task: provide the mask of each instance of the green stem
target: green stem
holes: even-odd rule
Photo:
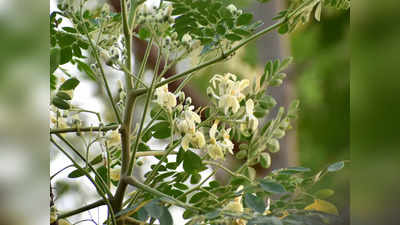
[[[251,180],[245,176],[234,172],[224,166],[219,163],[212,161],[204,160],[203,162],[206,164],[213,165],[223,170],[232,176],[236,177],[240,177],[245,179],[251,182]]]
[[[139,69],[138,74],[138,80],[142,80],[142,79],[144,73],[145,67],[147,63],[151,50],[151,49],[153,45],[153,38],[151,38],[147,45],[144,56]],[[136,83],[135,88],[139,87],[138,86],[138,83]]]
[[[98,131],[100,132],[118,129],[119,125],[111,125],[109,126],[91,127],[81,127],[77,128],[77,127],[70,128],[66,128],[50,129],[50,134],[68,133],[73,132],[89,132]]]
[[[146,192],[150,193],[156,196],[163,198],[173,204],[181,207],[187,209],[191,209],[197,211],[202,212],[203,210],[197,207],[192,206],[188,204],[182,202],[157,190],[146,185],[142,183],[135,178],[131,176],[127,176],[129,177],[124,177],[122,180],[131,185]]]
[[[213,176],[215,175],[216,171],[213,171],[210,175],[206,177],[203,181],[194,187],[190,189],[178,197],[177,199],[179,199],[185,196],[186,196],[191,193],[201,188],[202,185]]]
[[[131,131],[132,115],[133,111],[136,101],[137,95],[129,95],[126,100],[124,116],[124,120],[120,130],[121,136],[122,153],[121,158],[121,175],[127,175],[129,170],[130,154],[131,144],[130,135]],[[114,210],[118,211],[121,209],[124,196],[126,190],[127,184],[123,182],[119,182],[116,192],[114,196],[113,203]]]
[[[135,160],[137,150],[140,140],[141,134],[145,120],[146,116],[149,106],[153,91],[157,79],[161,58],[161,51],[159,50],[155,67],[155,69],[151,85],[147,95],[141,121],[139,127],[136,137],[135,145],[134,146],[133,151],[128,169],[128,174],[131,175],[133,168],[136,158]]]
[[[105,200],[103,199],[99,199],[101,200],[97,200],[97,201],[82,207],[65,213],[60,214],[57,218],[60,219],[65,218],[81,213],[103,205],[105,205],[107,204]]]
[[[125,48],[127,56],[126,62],[126,66],[128,69],[129,73],[125,74],[127,89],[128,90],[132,89],[133,86],[131,76],[130,78],[129,72],[131,75],[132,71],[132,36],[131,32],[129,28],[128,19],[128,14],[127,9],[126,0],[121,0],[120,2],[121,6],[122,20],[124,37],[125,39]]]
[[[51,180],[60,173],[67,169],[71,167],[74,167],[74,165],[69,165],[65,167],[58,171],[50,177],[50,181]]]

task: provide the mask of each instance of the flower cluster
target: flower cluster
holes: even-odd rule
[[[230,12],[232,15],[237,16],[241,15],[243,12],[242,10],[238,10],[235,5],[231,4],[226,7]]]
[[[151,32],[160,38],[159,44],[165,54],[178,50],[183,48],[189,51],[198,47],[200,43],[199,41],[193,40],[189,33],[185,34],[180,38],[178,37],[178,33],[173,31],[169,29],[174,21],[174,19],[171,15],[172,11],[172,5],[163,3],[160,8],[153,6],[149,9],[144,3],[139,7],[137,17],[138,15],[138,23],[147,26]]]
[[[218,100],[218,107],[224,110],[225,115],[229,115],[229,112],[234,113],[238,112],[240,105],[240,101],[244,99],[245,95],[241,92],[249,86],[249,80],[245,79],[238,82],[236,75],[227,72],[224,76],[217,74],[210,80],[212,86],[208,87],[207,92],[208,95]]]
[[[224,115],[228,115],[237,113],[241,107],[240,102],[246,98],[244,91],[250,84],[249,80],[245,79],[238,81],[236,75],[227,72],[224,76],[217,74],[211,79],[211,86],[206,90],[209,96],[217,101],[217,107],[224,111]],[[252,99],[248,99],[245,104],[244,116],[242,118],[242,122],[240,126],[240,130],[244,132],[254,132],[258,127],[258,119],[253,115],[254,111],[254,103]]]
[[[146,4],[142,4],[138,9],[137,18],[139,24],[144,24],[146,23],[152,25],[166,23],[173,23],[175,19],[171,16],[172,12],[172,6],[168,4],[163,4],[159,9],[157,6],[153,6],[149,8],[148,8]]]
[[[198,148],[200,149],[204,147],[206,142],[203,133],[197,129],[196,130],[196,125],[200,123],[201,122],[201,118],[200,117],[197,113],[192,110],[194,110],[194,106],[189,105],[185,105],[183,110],[182,112],[176,120],[176,126],[179,132],[183,134],[184,135],[182,141],[181,145],[183,149],[187,150],[188,149],[190,144],[194,147]]]
[[[165,108],[168,112],[172,112],[172,108],[173,108],[177,105],[176,96],[172,93],[168,91],[168,84],[166,84],[160,87],[155,90],[156,99],[156,103],[160,105],[161,107]]]
[[[224,159],[224,154],[227,152],[233,154],[233,151],[234,145],[230,139],[230,135],[229,135],[231,128],[227,129],[223,128],[221,130],[217,130],[219,121],[217,119],[212,126],[209,132],[210,140],[209,139],[209,144],[207,146],[208,153],[212,159],[216,160],[220,159]]]

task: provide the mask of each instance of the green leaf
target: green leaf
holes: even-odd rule
[[[145,40],[149,38],[150,38],[151,34],[151,33],[146,27],[142,26],[139,31],[139,35],[140,39]]]
[[[80,169],[77,169],[68,174],[68,177],[71,178],[77,178],[85,175],[84,171]]]
[[[218,24],[218,25],[216,29],[217,33],[221,35],[224,35],[226,31],[226,29],[223,24]]]
[[[344,161],[340,161],[330,165],[327,169],[328,172],[335,172],[341,170],[344,166]]]
[[[184,155],[183,165],[184,171],[191,174],[195,174],[203,170],[204,166],[202,163],[200,156],[189,150],[187,150]]]
[[[72,48],[70,47],[64,47],[66,48],[62,48],[60,54],[61,58],[60,59],[60,65],[62,65],[69,62],[70,60],[71,62],[72,56]]]
[[[147,142],[151,139],[152,135],[152,130],[150,129],[148,129],[147,132],[146,132],[143,134],[141,140],[142,138],[142,141],[146,143]]]
[[[172,186],[174,186],[179,189],[182,190],[186,190],[190,188],[186,185],[182,183],[176,183]]]
[[[293,57],[290,57],[283,59],[280,65],[280,66],[279,70],[283,70],[287,68],[289,64],[290,65],[292,63],[293,59]]]
[[[333,190],[329,189],[321,189],[314,193],[314,196],[319,199],[325,199],[331,197],[333,195],[334,195],[335,192]]]
[[[171,215],[168,209],[164,206],[162,204],[159,200],[152,200],[149,204],[145,205],[144,208],[147,212],[149,216],[155,218],[159,220],[160,225],[173,225],[173,220]]]
[[[285,24],[281,25],[278,30],[278,31],[280,34],[284,34],[288,32],[289,30],[289,26],[286,22]]]
[[[76,88],[76,86],[78,86],[80,82],[78,79],[74,78],[71,78],[67,80],[60,86],[60,88],[58,89],[63,90],[72,90]]]
[[[251,24],[250,23],[253,17],[253,15],[248,13],[247,13],[240,15],[237,19],[236,25],[237,24],[239,26]]]
[[[91,161],[90,162],[91,165],[94,165],[99,163],[102,162],[103,158],[101,154],[97,156]]]
[[[61,98],[57,96],[55,96],[52,100],[52,104],[58,108],[61,109],[66,110],[70,108],[70,105]]]
[[[252,218],[252,219],[248,221],[247,225],[283,225],[279,218],[272,216],[257,216],[259,217]]]
[[[232,33],[228,33],[230,34],[226,34],[225,36],[228,40],[233,41],[238,41],[242,39],[240,36]]]
[[[252,209],[257,212],[262,213],[264,212],[266,208],[265,203],[263,199],[255,195],[250,193],[246,193],[244,196],[244,201],[246,205]]]
[[[208,193],[204,192],[199,192],[195,194],[194,194],[189,201],[189,203],[196,203],[203,199],[208,197],[209,196]]]
[[[274,194],[278,194],[286,192],[285,188],[280,184],[276,182],[269,179],[262,179],[264,180],[260,180],[260,187],[264,190],[268,192],[270,192]]]
[[[155,138],[160,139],[164,139],[170,137],[171,133],[171,130],[169,122],[165,121],[157,123],[150,129],[154,131],[153,136]]]
[[[54,74],[50,74],[50,88],[51,90],[55,90],[56,88],[57,78]]]
[[[63,30],[71,33],[75,33],[78,32],[74,29],[76,28],[70,27],[62,27]]]
[[[52,74],[58,67],[60,63],[61,59],[61,52],[60,48],[52,48],[50,51],[50,74]]]
[[[79,58],[85,58],[82,54],[81,50],[78,44],[76,43],[75,42],[72,46],[73,51],[74,55],[75,56]]]
[[[150,115],[152,119],[163,120],[168,120],[168,116],[166,112],[158,105],[156,105],[151,109],[150,114]],[[159,117],[155,118],[157,114],[157,112]],[[158,112],[159,112],[160,112],[159,114]]]
[[[76,39],[75,38],[73,35],[62,33],[60,33],[60,32],[56,34],[57,40],[58,40],[58,44],[63,48],[63,47],[67,47],[71,45],[73,44],[71,43],[74,43]]]
[[[265,109],[269,109],[273,107],[277,104],[276,100],[271,96],[270,95],[266,95],[261,98],[259,102],[261,107]]]
[[[197,184],[199,183],[201,179],[201,175],[199,174],[194,174],[192,175],[191,176],[190,183],[193,184]]]
[[[64,100],[71,100],[72,99],[70,95],[65,92],[60,91],[58,92],[57,92],[56,96],[57,96]]]
[[[85,73],[91,80],[96,81],[97,79],[95,74],[90,67],[91,66],[89,66],[85,63],[79,60],[75,60],[78,64],[77,68],[81,71],[85,72]]]
[[[251,33],[243,29],[233,29],[232,32],[239,35],[246,36],[250,35]]]

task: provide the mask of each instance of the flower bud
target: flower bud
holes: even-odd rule
[[[275,129],[273,133],[273,137],[280,139],[285,136],[285,131],[281,129]]]
[[[119,181],[120,179],[121,167],[119,165],[115,166],[116,167],[110,169],[110,179],[113,181]]]
[[[234,6],[236,5],[231,4],[226,7],[233,15],[237,10],[238,9]]]
[[[278,140],[276,139],[271,139],[267,144],[268,149],[271,153],[275,153],[279,151],[280,149],[280,145]]]

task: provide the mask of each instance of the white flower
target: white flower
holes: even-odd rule
[[[257,130],[259,121],[258,120],[254,115],[250,115],[249,117],[248,128],[253,131]]]
[[[221,146],[222,146],[224,151],[227,151],[233,155],[233,151],[234,145],[230,139],[230,137],[229,133],[230,129],[226,130],[224,130],[226,129],[222,130],[223,142],[222,140]]]
[[[110,146],[108,147],[114,146],[120,144],[121,140],[121,138],[119,132],[116,130],[114,130],[110,132],[107,136],[107,144]]]
[[[208,154],[213,160],[224,159],[224,154],[222,149],[216,142],[215,144],[211,144],[207,145],[207,152]]]
[[[114,181],[119,181],[120,179],[121,167],[118,165],[114,166],[116,167],[110,169],[110,179]]]
[[[204,147],[206,142],[203,133],[199,131],[198,131],[193,134],[189,133],[188,133],[183,137],[182,142],[181,144],[183,149],[186,150],[189,148],[189,144],[191,144],[196,148],[202,148]]]
[[[237,197],[232,201],[227,204],[224,209],[228,211],[236,212],[239,213],[243,212],[243,206],[241,202],[242,198],[242,196],[239,196]]]
[[[200,117],[197,113],[193,112],[191,107],[189,107],[182,113],[180,118],[177,119],[177,127],[180,132],[185,133],[189,133],[191,134],[195,133],[195,129],[196,125],[197,124],[201,122],[201,118]]]
[[[190,44],[191,40],[192,42],[192,38],[189,34],[185,33],[187,34],[184,34],[182,38],[182,42],[187,43],[185,44]]]
[[[237,10],[237,9],[235,5],[231,4],[226,7],[233,15]]]
[[[216,138],[217,128],[219,121],[217,120],[215,120],[212,126],[209,131],[210,139],[211,142],[214,143],[216,142]]]
[[[250,99],[246,101],[246,114],[248,115],[252,115],[254,111],[254,103],[252,99]]]
[[[255,131],[258,127],[258,123],[259,123],[257,118],[253,115],[254,111],[254,103],[252,99],[250,99],[246,101],[246,115],[248,119],[247,129],[248,127],[250,130]]]
[[[235,96],[231,95],[225,95],[223,96],[222,96],[219,102],[219,107],[224,109],[224,113],[227,114],[228,114],[228,110],[231,109],[233,113],[236,113],[238,111],[240,107],[239,102]]]
[[[212,86],[217,92],[219,96],[217,96],[212,88],[207,89],[209,96],[218,99],[218,107],[223,108],[226,115],[230,108],[234,114],[239,110],[240,106],[239,102],[245,98],[245,95],[241,92],[249,86],[249,80],[245,79],[238,82],[236,75],[227,72],[224,76],[217,74],[210,80]]]
[[[167,84],[160,87],[155,90],[155,94],[157,97],[156,102],[161,106],[165,108],[170,112],[173,110],[171,109],[177,105],[176,96],[172,93],[168,91],[168,84]]]

